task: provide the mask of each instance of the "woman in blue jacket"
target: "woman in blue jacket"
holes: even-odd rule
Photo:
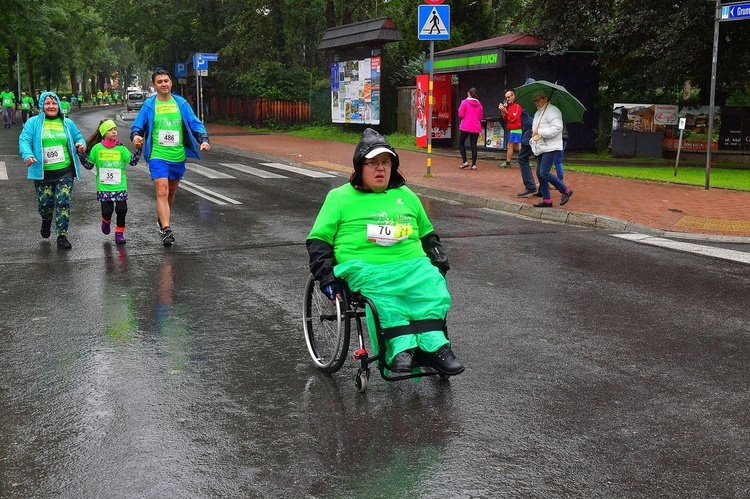
[[[19,138],[19,151],[25,165],[28,169],[27,178],[34,181],[38,203],[38,210],[42,220],[40,233],[43,238],[49,238],[51,234],[51,226],[54,216],[58,248],[68,249],[72,247],[67,237],[69,227],[71,195],[74,179],[80,178],[80,163],[77,152],[83,153],[86,149],[86,141],[71,119],[63,117],[59,98],[54,92],[44,92],[40,95],[39,104],[43,112],[29,119],[25,125]]]

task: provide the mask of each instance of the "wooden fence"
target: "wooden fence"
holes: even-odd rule
[[[326,125],[331,125],[331,92],[327,89],[321,90],[311,90],[308,101],[275,101],[264,99],[252,99],[244,97],[227,97],[211,95],[211,91],[204,93],[204,101],[207,105],[204,109],[204,116],[217,117],[234,120],[242,125],[256,128],[271,127],[275,125],[317,124]],[[396,131],[397,113],[398,104],[396,90],[381,91],[381,98],[380,124],[376,128],[382,133],[389,133]],[[345,124],[343,128],[350,126],[357,130],[363,129],[365,125],[351,124]],[[407,105],[407,112],[411,111],[411,106]],[[190,96],[188,100],[192,103]]]
[[[209,101],[208,114],[237,121],[242,125],[246,125],[258,128],[268,127],[278,124],[284,125],[305,124],[310,124],[310,106],[308,102],[300,101],[273,101],[265,99],[252,99],[241,97],[224,97],[212,96]]]

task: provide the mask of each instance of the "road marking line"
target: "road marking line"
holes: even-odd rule
[[[344,173],[349,174],[351,173],[352,167],[350,166],[346,166],[335,163],[319,160],[321,161],[309,161],[305,163],[307,164],[319,167]]]
[[[225,203],[211,197],[212,196],[214,197],[232,204],[239,205],[243,203],[233,199],[222,195],[213,191],[183,179],[180,183],[186,190],[211,201],[217,204],[224,205]],[[202,192],[209,195],[205,195],[200,192]]]
[[[279,163],[260,163],[260,164],[274,168],[286,171],[292,172],[311,177],[316,178],[330,178],[336,176],[326,173],[308,170],[305,169]]]
[[[613,234],[614,237],[638,243],[676,250],[741,263],[750,264],[750,253],[747,253],[739,251],[700,245],[685,242],[677,241],[640,234]]]
[[[232,199],[183,179],[180,184],[185,190],[219,205],[226,205],[225,200],[229,203],[237,205],[242,204],[242,202]],[[146,173],[150,173],[147,167],[141,165],[137,165],[133,168]]]
[[[142,172],[149,174],[149,178],[150,176],[150,172],[147,166],[141,165],[142,164],[138,164],[134,166],[131,167]],[[92,173],[94,173],[93,169],[92,171],[91,169]]]
[[[266,171],[241,164],[233,163],[219,163],[223,166],[262,178],[270,179],[279,178],[287,178],[285,176]]]
[[[6,164],[4,161],[0,161],[0,180],[8,180],[8,178]]]
[[[224,178],[235,178],[234,176],[221,172],[208,168],[202,165],[191,163],[186,163],[186,169],[190,171],[206,177],[211,179]]]

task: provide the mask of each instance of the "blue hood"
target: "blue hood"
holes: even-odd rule
[[[44,102],[47,97],[53,97],[57,101],[58,105],[58,117],[64,120],[64,116],[61,109],[61,103],[60,99],[56,93],[49,91],[45,91],[40,94],[40,96],[38,104],[41,114],[45,114],[43,106],[44,106]]]

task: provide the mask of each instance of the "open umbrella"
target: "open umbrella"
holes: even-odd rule
[[[583,121],[583,114],[586,109],[577,98],[572,95],[562,86],[542,80],[537,80],[515,88],[516,102],[533,115],[533,110],[537,109],[533,101],[533,96],[536,91],[543,91],[548,95],[550,103],[560,109],[564,123],[574,123]]]

